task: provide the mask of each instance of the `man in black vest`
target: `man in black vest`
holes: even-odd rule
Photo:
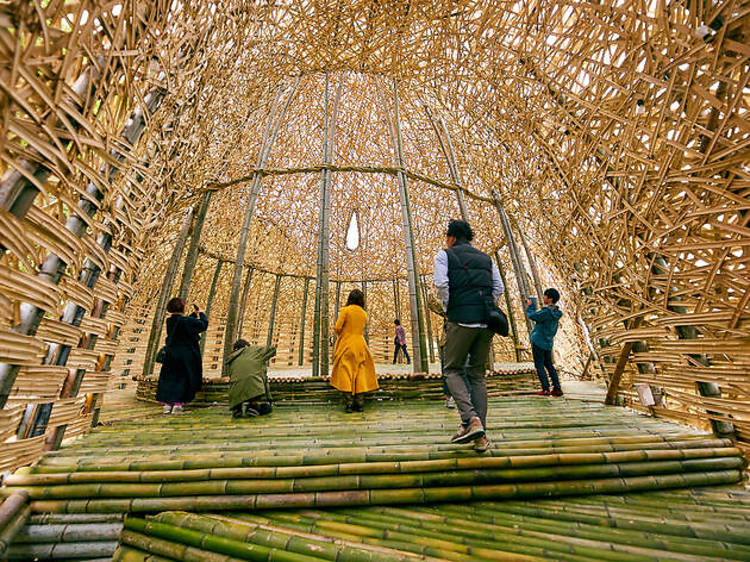
[[[439,252],[435,258],[434,281],[438,296],[447,314],[446,342],[444,348],[444,373],[448,387],[458,407],[462,422],[457,433],[452,439],[453,444],[474,441],[474,448],[481,453],[489,448],[489,441],[485,433],[487,406],[487,395],[485,375],[493,333],[486,325],[488,308],[504,293],[504,286],[496,266],[488,255],[470,246],[474,234],[466,221],[451,220],[446,233],[446,249]],[[462,376],[468,358],[469,389]]]

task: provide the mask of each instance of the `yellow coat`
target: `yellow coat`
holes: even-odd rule
[[[330,382],[332,386],[341,391],[354,394],[364,393],[379,388],[373,359],[364,337],[364,331],[367,320],[367,313],[358,305],[345,306],[341,311],[334,327],[338,337],[335,345],[333,367]]]

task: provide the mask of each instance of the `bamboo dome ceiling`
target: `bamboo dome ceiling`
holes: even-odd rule
[[[3,129],[0,157],[0,401],[0,435],[12,435],[26,412],[45,410],[54,439],[84,430],[120,361],[139,350],[142,327],[154,314],[165,277],[180,279],[180,240],[200,240],[189,298],[203,303],[216,294],[213,327],[245,323],[256,341],[273,341],[276,316],[299,349],[300,365],[310,357],[297,332],[312,322],[312,305],[298,311],[307,294],[333,316],[340,291],[367,280],[372,329],[381,340],[394,317],[417,310],[448,220],[460,216],[462,203],[482,249],[493,254],[505,269],[510,298],[503,304],[518,317],[516,339],[498,351],[521,358],[528,341],[520,299],[535,285],[557,285],[564,295],[563,358],[573,375],[594,374],[610,382],[620,397],[633,403],[636,383],[663,390],[666,401],[650,413],[705,425],[730,419],[742,443],[750,440],[750,277],[748,273],[750,169],[750,1],[472,2],[349,1],[340,3],[288,0],[277,2],[43,0],[0,4],[0,99]],[[353,212],[359,223],[359,247],[346,250],[346,235]],[[239,319],[226,303],[239,300],[240,284],[251,305]],[[232,274],[245,223],[250,225],[243,265]],[[30,459],[45,443],[29,435],[18,441]],[[208,216],[199,238],[186,236],[205,204]],[[321,237],[321,209],[330,210],[330,232]],[[329,186],[330,206],[321,204],[322,184]],[[413,232],[414,252],[408,252],[408,224]],[[412,341],[425,331],[413,321]],[[319,251],[322,237],[331,248]]]

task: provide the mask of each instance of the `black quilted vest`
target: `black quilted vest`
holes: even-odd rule
[[[474,248],[470,244],[457,241],[451,248],[445,249],[448,256],[449,298],[447,313],[448,318],[451,322],[469,324],[486,322],[487,306],[492,303],[492,293],[493,283],[491,258],[484,253]]]

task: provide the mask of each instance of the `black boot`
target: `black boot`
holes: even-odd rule
[[[361,412],[363,411],[364,403],[364,399],[361,394],[355,394],[353,400],[352,405],[352,409],[357,412]]]

